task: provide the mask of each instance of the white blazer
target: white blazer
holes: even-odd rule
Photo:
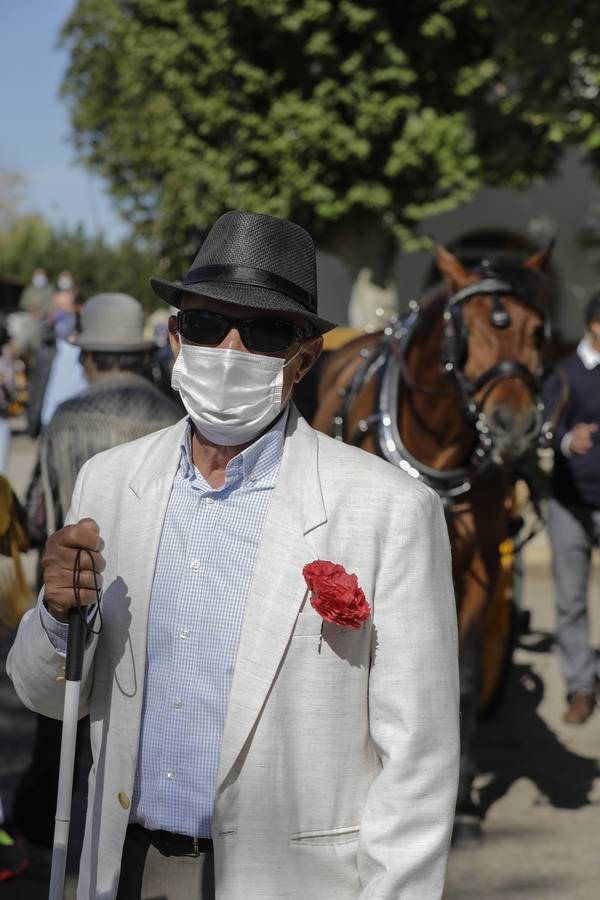
[[[456,620],[447,532],[440,501],[432,491],[386,462],[315,432],[291,409],[280,475],[269,507],[246,610],[222,742],[213,819],[217,900],[434,900],[441,897],[454,810],[458,771],[458,686]],[[149,600],[158,546],[186,420],[169,428],[99,454],[83,466],[75,486],[69,522],[89,515],[98,522],[105,544],[103,631],[86,649],[81,714],[90,713],[93,760],[77,900],[114,900],[137,762],[144,681]],[[54,651],[35,608],[24,616],[6,666],[21,700],[31,709],[56,718],[63,716],[62,658]],[[316,559],[330,560],[355,573],[372,607],[372,616],[358,631],[325,622],[319,653],[322,619],[307,601],[302,566]]]

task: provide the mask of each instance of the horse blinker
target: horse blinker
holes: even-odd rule
[[[500,329],[506,329],[511,323],[511,319],[509,314],[502,302],[501,294],[494,294],[492,298],[493,307],[490,317],[490,322],[493,327]]]

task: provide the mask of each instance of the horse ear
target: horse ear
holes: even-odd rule
[[[546,247],[533,255],[524,262],[524,266],[535,271],[545,272],[547,270],[556,240],[555,238],[551,238]]]
[[[435,253],[435,257],[436,263],[445,280],[447,285],[451,291],[455,292],[463,287],[469,282],[470,278],[468,271],[462,265],[458,259],[453,254],[440,244],[436,244]]]

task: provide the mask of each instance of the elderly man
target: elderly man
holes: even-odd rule
[[[137,438],[175,423],[181,416],[181,407],[156,387],[150,377],[153,342],[144,337],[144,311],[139,301],[128,294],[108,292],[91,297],[82,308],[80,333],[75,336],[73,345],[80,355],[80,361],[89,389],[59,405],[42,438],[40,451],[44,464],[42,468],[48,479],[47,489],[49,521],[57,526],[63,524],[79,470],[90,457],[101,451]]]
[[[78,900],[143,898],[243,900],[325,900],[441,898],[456,795],[458,759],[458,703],[456,626],[447,534],[441,504],[432,492],[385,462],[316,433],[297,415],[289,394],[317,359],[328,322],[317,314],[315,250],[308,234],[295,223],[236,210],[218,219],[182,282],[151,281],[157,294],[180,310],[169,324],[176,359],[172,378],[189,415],[174,427],[97,456],[83,467],[74,490],[68,525],[47,541],[43,601],[23,620],[7,667],[24,704],[60,718],[63,698],[61,678],[67,614],[73,604],[72,571],[77,546],[90,549],[96,569],[103,569],[102,633],[90,638],[85,654],[81,712],[90,712],[93,763]],[[81,603],[96,603],[91,560],[79,575]]]

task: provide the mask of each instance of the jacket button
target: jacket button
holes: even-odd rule
[[[118,795],[119,802],[123,809],[128,809],[130,806],[130,800],[126,792],[121,791]]]
[[[63,675],[58,675],[55,677],[55,681],[59,683],[61,683],[65,681],[65,676]]]

